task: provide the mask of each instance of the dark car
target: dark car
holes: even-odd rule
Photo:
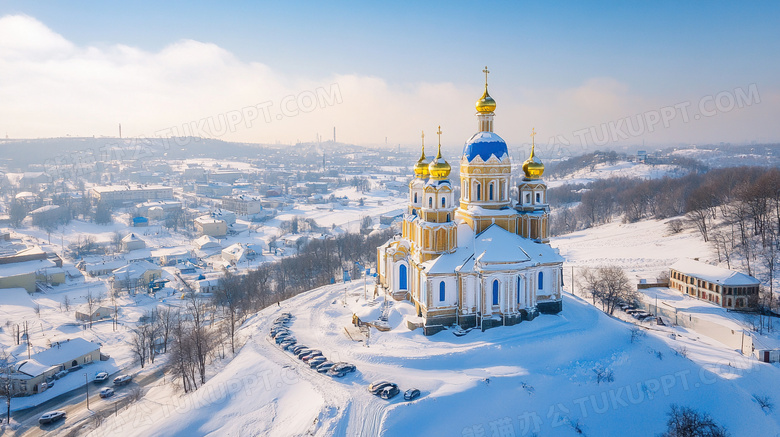
[[[313,358],[318,357],[323,355],[321,350],[310,350],[309,352],[298,357],[304,362],[307,362]]]
[[[297,341],[293,335],[291,334],[286,334],[278,336],[277,336],[275,340],[276,344],[280,344],[286,341],[292,340]]]
[[[318,365],[316,367],[317,372],[321,373],[325,373],[329,371],[335,364],[334,362],[326,360]]]
[[[368,391],[372,394],[376,395],[381,392],[381,390],[388,386],[395,385],[394,383],[388,381],[380,380],[381,381],[376,381],[371,383],[368,387]]]
[[[291,349],[291,351],[293,354],[297,354],[300,350],[304,349],[308,349],[308,347],[304,345],[299,344],[297,345]]]
[[[271,336],[272,338],[276,338],[282,335],[291,335],[292,333],[289,329],[286,328],[277,330],[271,332]]]
[[[39,419],[39,424],[46,424],[51,423],[58,420],[66,418],[66,412],[57,410],[59,411],[52,411],[44,413]]]
[[[379,396],[383,399],[388,400],[398,395],[399,391],[400,391],[397,385],[393,384],[382,389],[382,390],[379,394]]]
[[[415,388],[412,388],[405,391],[404,395],[404,399],[408,401],[414,400],[415,399],[421,395],[420,390]]]
[[[294,351],[294,355],[298,358],[301,358],[306,355],[310,353],[313,350],[309,348],[302,348],[295,352]]]
[[[289,338],[281,343],[280,342],[280,347],[285,350],[289,350],[297,344],[297,340],[293,338]]]
[[[307,361],[307,363],[310,367],[311,368],[315,368],[321,364],[327,361],[327,360],[328,359],[323,356],[316,356]]]
[[[129,384],[132,380],[132,375],[123,375],[118,377],[113,380],[113,384],[117,386],[121,386]]]
[[[343,371],[344,373],[348,373],[355,372],[356,368],[357,367],[353,364],[344,362],[338,362],[334,367],[335,370],[339,371]]]

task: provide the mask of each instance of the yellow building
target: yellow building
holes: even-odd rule
[[[460,202],[456,204],[449,175],[452,167],[441,155],[441,128],[437,133],[439,137],[438,153],[432,161],[426,157],[423,143],[421,156],[414,168],[414,177],[409,184],[409,202],[402,226],[402,233],[378,248],[378,282],[397,299],[407,299],[415,304],[419,318],[409,325],[422,326],[426,334],[432,334],[449,325],[486,328],[532,320],[538,313],[556,313],[561,311],[562,256],[549,246],[547,187],[542,179],[544,166],[537,156],[533,144],[530,156],[523,164],[523,177],[518,186],[518,199],[509,198],[512,167],[506,142],[493,131],[496,103],[489,94],[486,80],[484,93],[477,103],[478,132],[466,141],[460,160]]]

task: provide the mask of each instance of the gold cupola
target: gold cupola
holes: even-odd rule
[[[429,176],[429,168],[428,168],[430,161],[426,156],[424,152],[424,130],[421,135],[422,139],[422,151],[421,156],[417,162],[414,167],[414,171],[415,177],[422,179],[427,179]]]
[[[483,71],[485,74],[485,89],[483,94],[481,98],[476,102],[475,106],[478,113],[485,114],[493,113],[496,108],[496,103],[494,99],[489,95],[488,91],[488,87],[487,76],[489,72],[487,65]]]
[[[523,163],[522,168],[526,178],[534,180],[542,177],[544,170],[544,165],[539,158],[535,156],[535,143],[534,138],[536,134],[534,129],[532,129],[532,135],[531,133],[532,143],[532,147],[530,155],[528,159]]]
[[[437,133],[439,138],[438,151],[437,155],[429,165],[428,170],[432,179],[435,180],[444,180],[448,178],[451,171],[451,165],[442,157],[441,150],[441,135],[442,133],[439,125],[439,129]]]

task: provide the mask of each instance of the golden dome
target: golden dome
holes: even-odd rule
[[[414,167],[414,171],[415,177],[422,179],[427,179],[429,176],[429,171],[428,167],[430,162],[425,155],[424,150],[424,131],[422,134],[423,141],[422,144],[422,151],[421,156],[417,162]]]
[[[439,125],[439,130],[437,133],[439,137],[438,153],[434,159],[429,165],[428,170],[432,179],[437,180],[443,180],[447,179],[451,171],[451,165],[442,157],[441,150],[440,137],[442,132]]]
[[[486,114],[494,112],[496,107],[496,103],[494,99],[488,94],[487,85],[483,94],[481,98],[475,103],[476,109],[479,113]]]
[[[489,95],[488,90],[488,85],[487,80],[489,71],[486,66],[483,70],[485,74],[485,90],[481,98],[477,101],[475,105],[478,112],[484,114],[488,114],[494,112],[496,107],[496,103],[494,99]]]
[[[535,130],[532,130],[532,149],[529,158],[523,163],[522,168],[525,175],[527,179],[540,179],[543,175],[544,170],[545,166],[535,155],[535,142],[533,141],[533,137],[536,135]]]

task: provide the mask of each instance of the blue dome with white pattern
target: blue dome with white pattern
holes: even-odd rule
[[[469,163],[478,156],[485,162],[493,155],[500,160],[503,156],[508,154],[508,150],[506,142],[499,136],[492,132],[483,131],[475,134],[466,142],[463,151],[463,157],[464,155]]]

